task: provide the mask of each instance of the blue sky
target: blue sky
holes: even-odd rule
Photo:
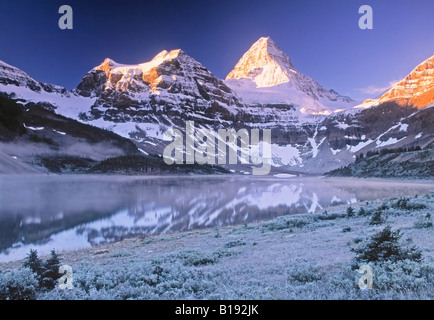
[[[53,0],[40,1],[15,0],[0,2],[0,59],[22,69],[38,80],[61,85],[70,89],[76,86],[86,72],[109,57],[120,63],[134,64],[151,60],[159,51],[181,48],[202,63],[218,77],[224,78],[235,65],[244,52],[261,36],[270,36],[290,57],[295,67],[301,72],[312,77],[325,87],[357,99],[363,99],[376,96],[392,82],[401,79],[420,63],[434,54],[434,0],[428,0],[301,0],[263,1],[249,0],[155,1],[65,0],[61,1]],[[60,30],[58,26],[58,8],[65,3],[74,9],[74,30]],[[374,30],[361,30],[358,26],[359,15],[358,10],[362,4],[372,5],[374,15]]]

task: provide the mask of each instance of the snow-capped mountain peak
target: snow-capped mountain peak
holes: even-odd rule
[[[248,104],[265,104],[274,103],[293,104],[301,106],[302,113],[307,114],[320,114],[324,115],[329,114],[338,109],[344,109],[354,105],[354,101],[348,97],[342,96],[335,91],[326,89],[320,85],[313,79],[297,71],[293,65],[290,58],[284,53],[270,37],[263,37],[256,41],[251,47],[242,57],[234,68],[226,78],[227,85],[240,95],[241,99]]]
[[[170,87],[170,85],[180,77],[187,81],[183,84],[190,82],[197,72],[204,72],[210,74],[210,72],[198,62],[194,59],[186,54],[183,50],[178,49],[170,51],[164,50],[157,54],[151,61],[134,65],[120,64],[111,59],[107,58],[98,66],[94,68],[85,75],[81,83],[77,86],[76,91],[80,95],[88,97],[93,97],[100,96],[104,91],[127,92],[132,95],[143,94],[154,93],[158,93],[160,88]]]
[[[289,57],[284,53],[270,37],[263,37],[256,41],[238,62],[233,71],[230,72],[226,78],[226,80],[248,78],[254,81],[258,88],[275,86],[284,83],[288,83],[297,72],[294,68]]]
[[[151,61],[135,65],[120,64],[110,58],[106,58],[101,64],[92,70],[101,70],[107,73],[107,75],[112,71],[119,73],[123,73],[127,70],[134,69],[134,68],[139,69],[143,72],[149,72],[149,70],[163,63],[163,62],[172,60],[182,55],[186,56],[186,53],[180,49],[176,49],[178,50],[173,50],[169,52],[166,49],[157,54]]]

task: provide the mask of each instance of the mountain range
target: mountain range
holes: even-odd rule
[[[368,100],[361,104],[332,90],[328,90],[313,79],[297,71],[291,60],[269,36],[258,40],[241,58],[225,80],[218,78],[199,62],[181,50],[163,51],[156,55],[151,61],[136,65],[120,64],[108,58],[87,73],[75,89],[69,90],[62,87],[37,81],[23,71],[0,60],[0,92],[4,97],[22,105],[26,113],[37,109],[39,115],[44,109],[46,121],[51,117],[62,117],[81,124],[83,131],[99,129],[112,132],[138,149],[111,153],[86,154],[91,158],[140,153],[161,155],[168,142],[163,139],[164,132],[170,128],[185,131],[185,121],[194,121],[196,127],[216,130],[220,128],[235,129],[272,129],[272,159],[273,173],[318,174],[349,164],[359,153],[386,148],[409,147],[418,145],[423,148],[433,148],[434,130],[431,124],[434,119],[434,55],[423,62],[401,81],[397,83],[378,99]],[[10,145],[19,143],[14,139],[2,138],[9,145],[0,152],[1,159],[18,158],[27,167],[35,161],[29,153],[21,158],[12,153]],[[41,119],[38,129],[28,123],[23,124],[24,129],[42,137],[40,128],[46,128]],[[226,168],[238,173],[246,174],[251,171],[242,164]],[[58,149],[49,151],[64,154],[72,141],[63,141]],[[86,141],[90,146],[95,141]],[[76,150],[75,155],[82,154]]]

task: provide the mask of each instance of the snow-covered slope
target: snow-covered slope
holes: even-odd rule
[[[0,85],[2,90],[9,86],[19,87],[23,88],[27,88],[32,91],[40,93],[52,93],[67,94],[67,90],[65,88],[55,85],[47,84],[42,82],[38,82],[23,71],[0,60]]]
[[[238,93],[244,103],[251,104],[283,103],[290,104],[295,104],[299,106],[302,113],[309,114],[321,114],[326,115],[337,109],[348,108],[355,104],[353,100],[348,97],[341,96],[336,92],[332,90],[327,90],[311,78],[298,72],[294,67],[290,59],[276,44],[270,37],[262,37],[244,54],[235,67],[226,77],[226,84]]]
[[[49,104],[49,108],[56,109],[56,112],[62,115],[73,119],[77,119],[79,114],[88,110],[93,104],[95,99],[83,97],[60,86],[37,81],[20,69],[0,61],[0,92],[8,94],[11,98],[24,100],[25,102],[44,103]]]

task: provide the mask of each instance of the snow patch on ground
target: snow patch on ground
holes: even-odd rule
[[[335,155],[341,151],[341,149],[338,149],[336,150],[332,148],[330,148],[331,151],[333,155]]]
[[[140,148],[138,148],[138,152],[139,151],[144,154],[147,155],[149,155],[147,152]]]
[[[339,122],[336,124],[336,127],[341,129],[344,130],[348,128],[349,126],[348,124]]]
[[[385,146],[396,144],[406,138],[404,137],[405,138],[398,139],[394,138],[390,138],[386,141],[383,141],[377,140],[377,144],[376,148],[386,147]]]
[[[66,135],[66,133],[64,132],[58,131],[54,129],[53,130],[53,131],[61,135]]]
[[[272,161],[272,165],[275,166],[302,166],[302,160],[300,156],[299,150],[297,148],[290,145],[280,146],[276,144],[271,144]]]
[[[44,127],[36,127],[28,126],[24,123],[23,122],[24,127],[31,130],[35,131],[39,131],[44,130]]]
[[[400,124],[399,132],[400,131],[405,131],[406,133],[408,126],[408,124]]]
[[[361,142],[355,146],[353,146],[349,147],[349,151],[353,153],[355,153],[367,146],[373,142],[374,142],[374,140],[368,139],[367,141],[363,142]]]

